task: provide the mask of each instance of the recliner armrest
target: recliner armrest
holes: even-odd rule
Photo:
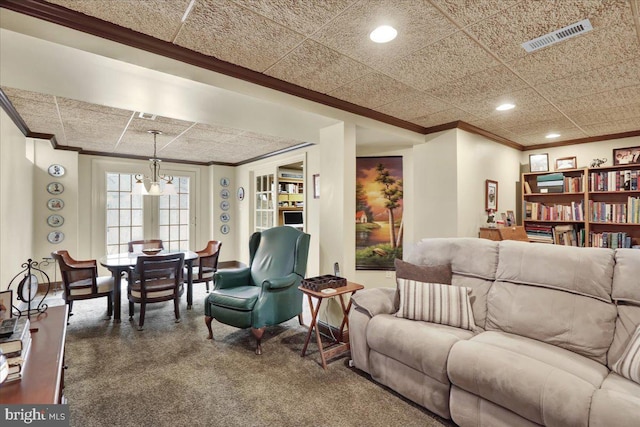
[[[250,276],[251,272],[249,267],[236,269],[218,271],[214,273],[214,289],[220,289],[231,288],[239,286],[247,286],[250,282]]]
[[[398,311],[397,300],[397,288],[374,288],[370,289],[364,289],[352,295],[351,299],[355,308],[359,308],[371,317],[381,314],[392,314]]]
[[[289,275],[282,277],[266,279],[262,282],[263,289],[282,289],[287,288],[295,284],[300,277],[300,276],[294,273],[289,274]]]

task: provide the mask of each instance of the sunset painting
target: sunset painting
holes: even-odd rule
[[[402,258],[403,208],[403,190],[402,157],[398,156],[391,157],[357,157],[356,163],[356,270],[394,270],[394,258]]]

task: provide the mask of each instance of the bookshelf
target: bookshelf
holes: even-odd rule
[[[640,245],[640,192],[638,185],[640,174],[640,164],[632,164],[588,169],[589,214],[587,218],[587,226],[590,232],[592,246],[623,246],[627,239],[627,245]]]
[[[640,245],[640,191],[638,185],[640,174],[640,164],[608,167],[571,169],[552,172],[523,173],[521,182],[522,188],[522,223],[531,241],[579,246],[618,247]]]
[[[288,211],[304,211],[304,180],[290,177],[279,177],[278,184],[278,225],[284,225],[283,212]]]

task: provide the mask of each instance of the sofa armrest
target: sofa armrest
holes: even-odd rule
[[[397,300],[397,292],[396,288],[374,288],[372,289],[365,289],[354,294],[351,298],[353,305],[363,311],[371,317],[381,314],[392,314],[398,311]]]
[[[214,289],[220,289],[231,288],[239,286],[245,286],[250,284],[250,267],[235,269],[218,271],[214,273]]]
[[[282,289],[287,288],[295,284],[295,282],[301,277],[294,273],[292,273],[286,276],[275,278],[265,279],[262,284],[263,289]]]

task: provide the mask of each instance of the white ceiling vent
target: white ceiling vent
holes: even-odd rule
[[[155,120],[157,116],[149,113],[139,112],[138,118],[149,120]]]
[[[529,41],[522,44],[522,47],[529,53],[537,50],[565,40],[572,37],[585,33],[593,29],[592,25],[588,19],[586,19],[565,27]]]

